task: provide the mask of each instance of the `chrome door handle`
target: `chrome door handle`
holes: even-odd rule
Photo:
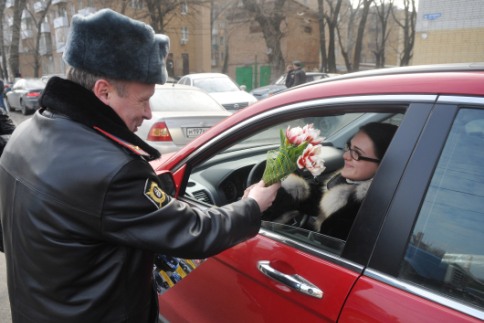
[[[323,295],[323,291],[313,284],[302,277],[296,274],[292,275],[288,275],[276,270],[270,266],[270,262],[266,260],[262,260],[258,262],[258,270],[267,276],[297,291],[304,294],[320,299],[322,299]]]

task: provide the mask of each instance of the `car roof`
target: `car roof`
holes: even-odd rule
[[[358,78],[371,76],[394,75],[405,74],[428,73],[458,72],[484,71],[484,62],[475,62],[471,63],[463,63],[441,64],[417,65],[413,66],[409,66],[386,68],[362,71],[338,75],[335,75],[332,79],[333,81],[335,76],[341,79],[354,78]]]
[[[484,63],[477,63],[473,64],[451,64],[384,69],[352,73],[327,78],[307,83],[291,88],[276,95],[259,101],[248,108],[241,110],[214,127],[209,131],[216,134],[234,126],[253,115],[259,114],[280,107],[303,101],[308,101],[327,98],[347,96],[420,94],[449,95],[484,96]],[[198,138],[184,148],[193,149],[202,144]]]

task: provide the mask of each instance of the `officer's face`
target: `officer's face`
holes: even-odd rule
[[[126,82],[121,92],[119,89],[114,88],[109,99],[109,105],[120,117],[131,131],[135,132],[145,119],[151,119],[152,115],[149,100],[154,93],[155,84],[148,84],[133,82]]]

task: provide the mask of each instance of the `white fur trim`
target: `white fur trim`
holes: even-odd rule
[[[357,185],[356,189],[355,196],[358,201],[362,201],[366,196],[369,188],[372,182],[372,179],[370,179],[358,185]]]
[[[354,189],[354,185],[341,184],[334,187],[326,192],[321,200],[320,204],[320,208],[326,219],[330,214],[332,214],[346,205],[349,197]]]
[[[369,188],[373,180],[368,180],[356,185],[348,184],[340,184],[325,192],[320,202],[320,209],[325,219],[329,216],[345,206],[346,205],[351,194],[354,192],[356,200],[361,202],[365,198]]]
[[[305,200],[309,197],[310,193],[310,187],[304,178],[301,177],[294,174],[290,174],[286,179],[282,181],[281,186],[296,200],[301,201]]]

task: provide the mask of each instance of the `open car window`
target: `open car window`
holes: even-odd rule
[[[300,173],[307,181],[316,181],[321,185],[342,168],[344,163],[342,155],[347,141],[358,131],[360,126],[372,121],[392,123],[398,125],[403,118],[403,114],[393,112],[377,113],[373,112],[363,113],[352,112],[319,117],[295,118],[277,122],[267,126],[258,132],[241,135],[240,140],[226,147],[210,158],[194,167],[189,178],[186,189],[186,196],[211,205],[219,206],[234,202],[242,198],[244,191],[248,186],[261,180],[268,152],[280,148],[280,130],[284,131],[289,127],[302,127],[307,124],[311,123],[321,131],[321,136],[325,137],[323,145],[326,170],[315,179],[307,170]],[[345,241],[306,229],[301,221],[283,223],[272,220],[278,216],[270,213],[273,211],[269,209],[263,216],[262,228],[268,232],[273,232],[296,241],[336,254],[341,254]],[[308,214],[309,217],[316,214]]]

